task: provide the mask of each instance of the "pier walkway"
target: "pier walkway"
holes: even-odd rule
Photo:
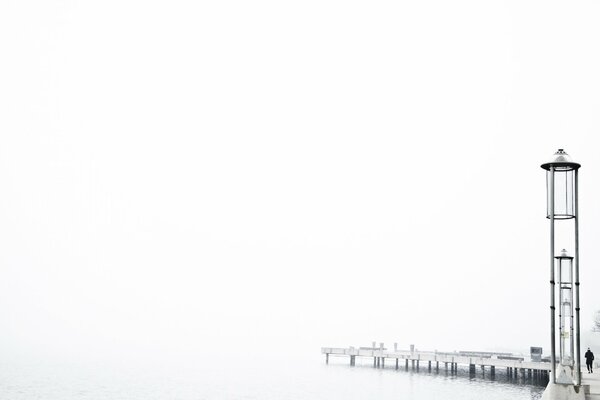
[[[417,369],[424,368],[439,370],[441,365],[446,371],[450,368],[451,372],[456,372],[459,365],[468,366],[470,372],[474,373],[478,365],[483,370],[488,367],[491,377],[495,374],[497,368],[506,368],[507,375],[517,377],[520,373],[522,378],[547,379],[550,368],[550,363],[546,362],[526,360],[522,357],[513,355],[509,353],[479,352],[450,352],[406,350],[398,350],[396,344],[393,351],[388,351],[381,342],[380,347],[341,348],[327,347],[321,348],[321,353],[325,355],[326,362],[329,363],[329,357],[348,357],[350,365],[355,365],[356,357],[373,358],[373,367],[385,367],[386,362],[391,363],[397,368],[403,363],[405,368],[412,367]]]
[[[592,374],[588,374],[584,369],[582,372],[582,386],[589,386],[585,388],[585,396],[586,400],[600,400],[600,372],[595,372]]]

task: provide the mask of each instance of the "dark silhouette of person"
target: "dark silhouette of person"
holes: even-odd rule
[[[588,373],[593,373],[593,364],[594,356],[593,352],[590,351],[590,348],[588,348],[586,354],[585,352],[586,363],[588,371]]]

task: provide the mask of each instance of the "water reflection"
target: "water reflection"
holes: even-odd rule
[[[421,364],[408,361],[399,363],[397,368],[393,362],[388,364],[384,367],[375,367],[370,363],[355,361],[355,366],[350,366],[339,360],[328,367],[360,370],[369,371],[375,371],[383,375],[396,374],[406,377],[415,385],[421,376],[430,384],[435,381],[438,391],[443,391],[446,399],[458,399],[461,392],[460,387],[469,387],[476,393],[480,388],[497,392],[498,398],[505,399],[526,399],[539,400],[548,382],[548,376],[533,371],[502,368],[494,368],[477,366],[473,369],[468,366],[455,366],[425,362]],[[427,397],[410,396],[414,399],[426,399]],[[444,386],[450,383],[455,386],[451,389]]]

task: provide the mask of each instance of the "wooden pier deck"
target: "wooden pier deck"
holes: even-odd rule
[[[520,374],[524,378],[534,378],[547,379],[550,368],[550,363],[546,362],[527,360],[523,357],[513,355],[509,353],[477,352],[450,352],[397,350],[389,351],[381,344],[379,348],[373,347],[363,347],[357,348],[353,347],[345,348],[325,347],[321,348],[321,353],[325,355],[327,364],[330,357],[348,357],[350,365],[355,365],[357,357],[373,358],[373,367],[385,367],[386,363],[394,365],[397,369],[401,365],[406,368],[410,366],[417,369],[422,368],[439,371],[440,367],[456,373],[459,365],[469,366],[469,372],[475,372],[477,367],[483,369],[488,368],[491,376],[495,374],[497,368],[506,368],[506,373],[516,377]]]

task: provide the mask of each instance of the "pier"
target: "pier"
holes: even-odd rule
[[[418,370],[426,368],[429,372],[433,370],[437,372],[441,369],[455,374],[460,366],[466,366],[471,374],[475,373],[479,368],[484,374],[487,368],[491,377],[495,376],[496,371],[505,370],[508,377],[548,381],[551,364],[547,362],[527,360],[523,357],[507,353],[465,351],[453,352],[405,350],[398,350],[396,343],[393,350],[387,350],[381,342],[377,348],[374,342],[372,347],[350,347],[346,348],[326,347],[321,348],[321,353],[325,355],[325,362],[328,363],[330,357],[347,357],[351,366],[356,365],[356,358],[372,358],[374,367],[383,368],[388,364],[397,369],[401,367]]]

